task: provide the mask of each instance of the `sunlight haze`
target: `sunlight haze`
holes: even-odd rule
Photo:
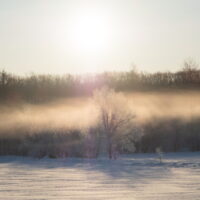
[[[72,73],[80,73],[110,71],[129,71],[134,63],[138,70],[152,72],[158,71],[179,70],[185,58],[192,57],[197,63],[200,62],[200,41],[199,37],[200,33],[200,1],[198,0],[97,0],[36,0],[32,1],[28,0],[0,0],[0,68],[13,73],[22,74],[26,74],[31,72],[38,73],[51,73],[55,74]]]

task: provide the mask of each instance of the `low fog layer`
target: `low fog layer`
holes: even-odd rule
[[[155,118],[179,118],[183,120],[190,120],[191,118],[200,116],[200,95],[198,92],[186,91],[178,91],[173,93],[169,92],[160,92],[144,93],[140,93],[126,94],[128,101],[136,115],[137,120],[141,122],[145,122],[147,120],[152,120]]]
[[[36,105],[24,104],[8,106],[9,105],[0,105],[1,112],[0,119],[0,132],[2,133],[6,132],[15,133],[17,129],[18,135],[20,129],[22,133],[27,133],[33,131],[45,129],[59,129],[64,130],[70,128],[84,129],[92,126],[98,123],[98,111],[92,98],[69,98],[46,104]],[[129,93],[123,94],[127,101],[127,105],[118,105],[121,106],[128,106],[135,115],[135,123],[144,123],[150,120],[153,120],[157,118],[179,118],[185,120],[190,120],[191,118],[200,116],[200,95],[196,92],[185,92],[169,93],[157,92],[151,93]]]
[[[2,111],[0,117],[0,128],[1,132],[8,131],[14,133],[16,129],[21,129],[22,131],[26,131],[30,132],[45,129],[45,130],[52,129],[66,129],[75,128],[79,129],[86,128],[95,123],[97,117],[97,113],[95,107],[89,99],[79,98],[74,98],[72,99],[67,99],[54,102],[46,104],[38,105],[24,104],[9,106],[1,105],[1,109]]]

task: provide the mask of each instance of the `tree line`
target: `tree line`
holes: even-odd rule
[[[49,101],[58,98],[72,97],[81,96],[92,95],[93,91],[100,88],[106,86],[115,89],[115,91],[138,91],[161,90],[170,89],[168,90],[185,89],[200,89],[200,70],[194,62],[190,61],[186,61],[182,69],[176,72],[160,72],[152,73],[138,72],[135,70],[131,70],[127,72],[106,72],[98,74],[92,75],[73,75],[67,74],[62,76],[54,75],[40,75],[32,74],[26,77],[13,75],[3,70],[0,73],[0,101],[12,101],[10,102],[24,101],[32,103],[40,103]]]
[[[117,157],[116,153],[119,154],[144,153],[154,153],[158,147],[165,152],[196,151],[200,151],[200,118],[196,118],[189,121],[183,121],[179,119],[157,119],[148,122],[143,126],[136,129],[134,128],[130,129],[124,133],[120,132],[116,133],[105,132],[101,127],[92,127],[86,131],[78,129],[64,130],[48,129],[37,132],[32,132],[30,133],[26,130],[22,131],[16,130],[15,134],[11,135],[7,134],[0,134],[0,155],[12,155],[31,156],[39,158],[46,157],[54,158],[65,157],[78,157],[95,158],[101,155],[102,147],[105,147],[106,154],[110,159],[114,159]],[[106,140],[106,135],[109,140]]]

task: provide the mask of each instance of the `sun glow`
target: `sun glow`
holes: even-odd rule
[[[103,13],[96,12],[93,10],[86,10],[83,12],[81,12],[74,16],[72,21],[71,19],[71,22],[69,32],[69,40],[71,44],[75,51],[77,51],[81,53],[99,53],[105,49],[106,49],[109,43],[112,33],[112,31],[109,25],[108,18],[110,18]]]
[[[101,50],[104,46],[106,44],[107,36],[106,29],[105,25],[101,19],[88,16],[84,16],[74,24],[73,31],[73,35],[72,37],[73,41],[76,46],[76,47],[80,48],[84,50],[93,50],[91,51]]]
[[[68,63],[68,66],[73,67],[73,73],[96,73],[101,71],[106,59],[110,56],[114,43],[115,45],[116,30],[115,15],[108,9],[103,6],[99,6],[95,4],[86,4],[88,5],[80,4],[77,8],[74,4],[69,11],[70,12],[65,13],[62,21],[57,26],[55,38],[55,42],[59,47],[60,53],[65,55]],[[77,68],[77,63],[80,65]]]

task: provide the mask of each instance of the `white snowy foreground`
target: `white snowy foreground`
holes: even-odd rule
[[[116,160],[111,161],[105,158],[94,160],[96,159],[36,159],[23,157],[5,156],[0,157],[0,200],[67,200],[71,199],[82,200],[128,200],[186,200],[200,200],[200,152],[196,153],[174,153],[164,154],[164,162],[160,165],[156,154],[139,154],[128,156],[124,156]]]

